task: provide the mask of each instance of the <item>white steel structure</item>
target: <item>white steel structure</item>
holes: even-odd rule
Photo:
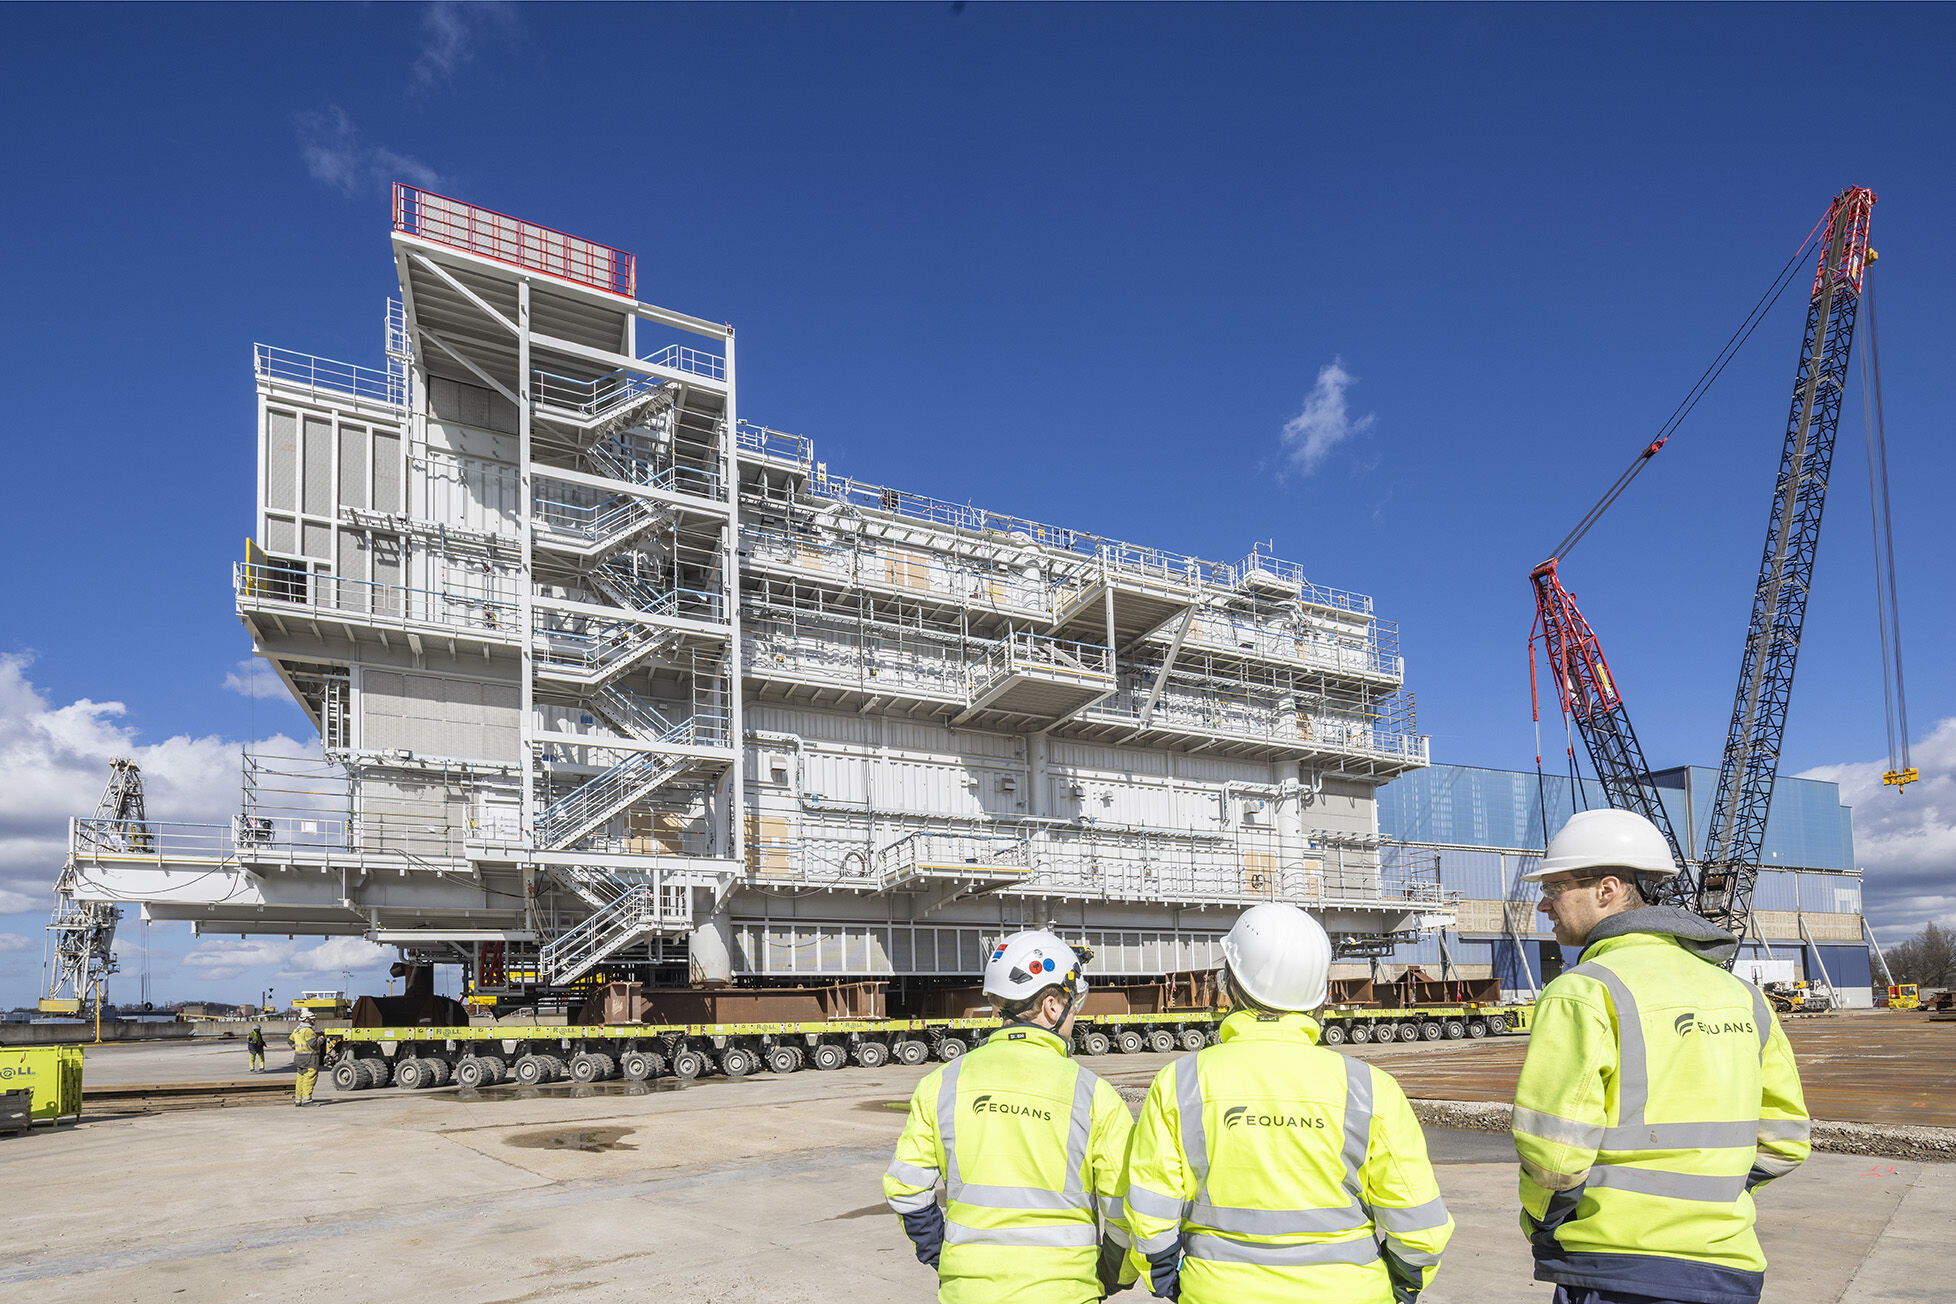
[[[638,301],[631,254],[407,187],[396,187],[392,246],[401,292],[387,312],[386,367],[376,371],[261,346],[256,353],[260,445],[257,538],[236,573],[237,608],[256,645],[320,728],[325,762],[248,758],[243,811],[229,827],[152,822],[140,847],[95,820],[74,821],[76,898],[144,902],[152,918],[189,919],[206,931],[365,935],[434,960],[466,963],[484,991],[557,988],[607,975],[694,981],[970,977],[987,938],[1028,925],[1054,925],[1097,948],[1096,975],[1140,978],[1211,966],[1234,912],[1253,900],[1296,900],[1360,955],[1452,921],[1435,883],[1381,855],[1372,793],[1380,782],[1427,762],[1391,625],[1365,597],[1319,586],[1258,547],[1237,564],[1214,563],[866,484],[830,472],[807,441],[738,418],[733,329]]]

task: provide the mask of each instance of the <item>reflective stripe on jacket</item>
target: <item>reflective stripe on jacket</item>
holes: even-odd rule
[[[1218,1045],[1180,1058],[1157,1075],[1143,1106],[1130,1149],[1124,1195],[1137,1270],[1156,1269],[1157,1282],[1179,1262],[1180,1299],[1187,1304],[1239,1304],[1316,1299],[1389,1304],[1395,1276],[1415,1290],[1430,1282],[1453,1229],[1428,1160],[1422,1131],[1392,1076],[1316,1044],[1320,1025],[1306,1014],[1264,1016],[1240,1010],[1223,1020]]]
[[[1014,1024],[998,1030],[981,1046],[925,1076],[911,1099],[909,1116],[883,1183],[888,1204],[900,1214],[913,1215],[935,1209],[935,1185],[942,1176],[947,1196],[939,1273],[942,1304],[996,1304],[1025,1299],[1050,1304],[1083,1304],[1103,1298],[1098,1269],[1104,1233],[1122,1249],[1127,1239],[1118,1197],[1120,1172],[1132,1125],[1130,1112],[1114,1088],[1070,1059],[1068,1043],[1045,1028]]]
[[[1528,1053],[1517,1089],[1512,1131],[1521,1162],[1522,1226],[1533,1242],[1537,1280],[1710,1304],[1755,1304],[1762,1290],[1765,1261],[1754,1232],[1753,1186],[1789,1172],[1808,1156],[1810,1126],[1791,1049],[1761,991],[1661,934],[1631,931],[1591,944],[1578,965],[1547,985],[1536,1007]]]
[[[295,1065],[299,1070],[317,1069],[321,1039],[316,1029],[302,1025],[292,1032],[289,1039],[295,1054]]]

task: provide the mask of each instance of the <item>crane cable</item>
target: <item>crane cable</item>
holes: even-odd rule
[[[1711,363],[1661,427],[1657,435],[1549,556],[1563,558],[1608,510],[1677,429],[1713,385],[1793,281],[1808,252],[1827,223],[1824,217],[1802,242]]]
[[[1911,767],[1901,646],[1898,588],[1896,580],[1878,338],[1871,257],[1862,295],[1867,317],[1867,346],[1860,354],[1861,385],[1873,533],[1877,616],[1881,646],[1885,718],[1890,765],[1883,782],[1905,792],[1906,784],[1916,780],[1916,771]]]

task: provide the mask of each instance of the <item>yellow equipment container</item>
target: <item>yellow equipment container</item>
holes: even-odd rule
[[[82,1108],[83,1052],[81,1046],[0,1047],[0,1090],[30,1089],[32,1093],[30,1117],[32,1121],[55,1120],[64,1116],[79,1117]]]

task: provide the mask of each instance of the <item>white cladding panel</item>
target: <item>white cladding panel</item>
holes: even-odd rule
[[[511,683],[368,668],[360,675],[357,689],[361,727],[360,747],[371,752],[403,748],[422,756],[506,762],[517,760],[518,689]]]

